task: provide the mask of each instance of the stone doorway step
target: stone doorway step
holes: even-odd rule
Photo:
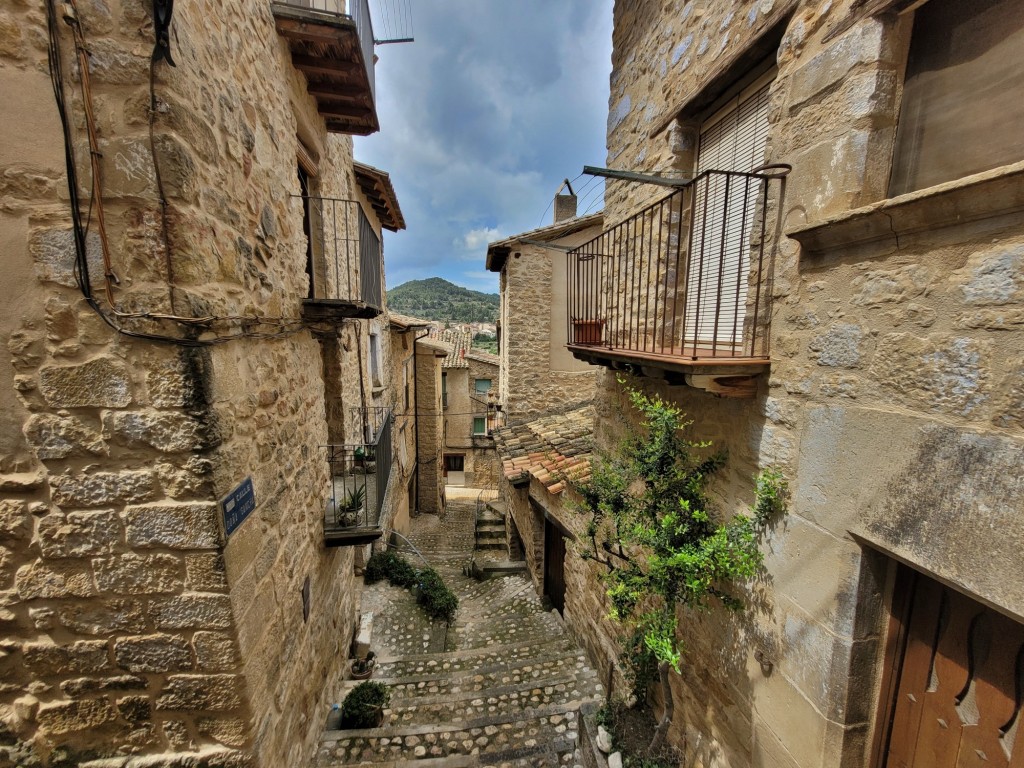
[[[452,500],[445,519],[414,520],[410,537],[460,598],[458,618],[446,631],[446,651],[435,652],[433,624],[424,618],[406,591],[378,584],[366,589],[363,602],[373,604],[375,612],[373,646],[380,659],[372,679],[388,685],[392,699],[381,728],[358,731],[325,731],[314,764],[316,768],[334,768],[345,765],[443,767],[480,766],[576,766],[581,762],[577,745],[581,710],[603,700],[603,688],[582,651],[566,633],[558,614],[545,611],[529,579],[521,574],[484,581],[473,580],[461,571],[471,550],[475,523],[471,501],[463,510]],[[352,685],[338,692],[338,702]]]

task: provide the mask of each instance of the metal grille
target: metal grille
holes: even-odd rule
[[[770,184],[785,173],[749,173],[708,170],[653,204],[568,253],[568,344],[695,360],[706,358],[768,358],[769,294],[766,288],[771,252],[767,242],[766,227]]]
[[[365,442],[325,446],[331,475],[331,490],[324,521],[325,529],[371,528],[379,526],[392,466],[392,412],[386,408],[357,409]]]
[[[308,259],[307,272],[310,278],[310,298],[347,301],[382,309],[382,265],[380,240],[358,202],[352,200],[301,195],[308,224]]]

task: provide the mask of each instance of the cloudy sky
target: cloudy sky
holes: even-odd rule
[[[411,22],[415,43],[378,46],[376,77],[380,133],[356,140],[356,159],[390,172],[408,228],[398,234],[386,233],[384,246],[388,286],[436,275],[472,289],[497,292],[497,277],[483,269],[487,242],[552,222],[551,199],[564,178],[576,179],[585,164],[604,165],[610,64],[612,0],[372,0],[375,37],[407,36]],[[601,185],[597,179],[582,177],[574,185],[581,198],[580,213],[601,209]]]

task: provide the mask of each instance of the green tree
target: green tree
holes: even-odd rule
[[[586,543],[581,548],[581,555],[605,566],[604,581],[612,606],[610,618],[634,630],[625,656],[636,692],[642,695],[656,673],[664,692],[665,712],[656,729],[648,751],[653,754],[662,747],[674,710],[669,685],[669,670],[679,672],[685,650],[677,630],[676,605],[703,611],[715,601],[734,611],[745,607],[738,584],[757,574],[764,558],[757,544],[761,530],[773,518],[784,511],[786,484],[780,472],[769,467],[756,477],[755,503],[749,515],[739,514],[724,522],[714,522],[707,489],[710,480],[725,463],[725,454],[708,452],[711,442],[687,440],[683,433],[691,424],[677,407],[633,389],[626,389],[632,404],[641,417],[641,430],[623,442],[616,453],[595,456],[590,480],[573,485],[579,496],[578,510],[588,516]]]

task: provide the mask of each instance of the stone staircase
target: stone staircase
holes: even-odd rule
[[[505,504],[497,500],[485,501],[476,517],[475,534],[476,545],[470,569],[472,575],[479,580],[483,580],[515,574],[527,575],[527,567],[521,556],[517,559],[510,558],[507,541],[506,520],[507,514]]]
[[[452,500],[442,518],[424,516],[414,520],[410,538],[460,598],[460,610],[452,627],[427,620],[407,591],[379,583],[364,590],[363,610],[374,610],[373,648],[379,660],[372,679],[388,685],[392,699],[381,728],[357,731],[325,731],[313,766],[320,768],[358,764],[376,766],[576,766],[579,762],[577,747],[581,707],[604,697],[597,677],[555,613],[545,612],[527,576],[519,573],[480,582],[463,574],[463,566],[474,545],[475,503]],[[338,693],[338,703],[354,683],[348,682]]]

